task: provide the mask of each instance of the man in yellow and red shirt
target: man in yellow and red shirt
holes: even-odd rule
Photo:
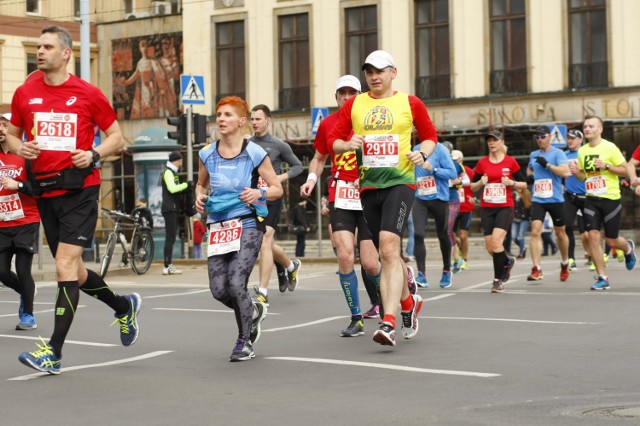
[[[373,340],[382,345],[395,346],[396,308],[401,303],[403,336],[407,339],[413,338],[418,332],[418,314],[422,304],[420,295],[411,295],[407,284],[407,269],[401,257],[401,235],[413,202],[415,190],[414,166],[421,166],[433,151],[437,142],[437,135],[423,102],[417,97],[393,90],[392,83],[398,74],[393,57],[386,51],[376,50],[367,57],[362,67],[370,91],[349,99],[339,111],[336,123],[328,139],[336,154],[356,150],[360,175],[359,183],[364,216],[380,256],[381,264],[380,288],[384,313],[380,328],[374,333]],[[412,152],[411,137],[414,126],[421,142],[421,150]]]

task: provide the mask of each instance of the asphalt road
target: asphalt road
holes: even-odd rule
[[[42,375],[17,362],[19,352],[34,350],[39,334],[48,339],[52,329],[55,283],[39,282],[35,311],[40,328],[29,332],[13,331],[17,320],[17,296],[10,290],[0,288],[0,424],[109,425],[114,424],[211,425],[371,425],[375,424],[430,425],[588,425],[640,424],[640,380],[638,335],[640,290],[639,269],[631,273],[613,259],[609,268],[612,289],[606,292],[589,291],[593,274],[582,264],[566,283],[559,282],[559,260],[544,260],[545,281],[532,284],[524,280],[531,266],[529,259],[517,262],[505,294],[490,294],[491,265],[489,259],[472,261],[468,270],[455,275],[452,289],[438,289],[438,262],[427,264],[432,288],[419,290],[426,302],[420,315],[420,331],[414,340],[400,340],[395,348],[382,347],[371,340],[378,321],[365,319],[365,336],[344,339],[338,334],[348,323],[349,314],[337,281],[335,265],[303,263],[300,287],[293,293],[279,294],[275,278],[270,293],[270,308],[261,339],[255,346],[256,359],[234,364],[227,361],[236,339],[234,314],[210,296],[206,268],[187,269],[182,276],[162,276],[156,266],[144,276],[125,275],[109,277],[108,281],[118,293],[137,292],[143,296],[138,343],[129,348],[120,347],[117,326],[110,327],[113,317],[108,307],[84,295],[64,349],[61,376]],[[369,306],[364,289],[359,294],[364,309]],[[256,284],[255,270],[249,286]]]

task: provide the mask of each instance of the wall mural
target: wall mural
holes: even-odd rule
[[[119,120],[131,120],[174,116],[178,115],[179,105],[180,75],[183,69],[182,52],[182,32],[170,33],[112,40],[113,104]]]

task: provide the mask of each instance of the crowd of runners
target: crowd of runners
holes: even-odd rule
[[[419,98],[392,89],[398,71],[391,53],[377,49],[367,57],[361,68],[369,90],[363,93],[360,79],[346,74],[336,81],[335,94],[338,110],[322,120],[314,143],[315,153],[299,195],[307,198],[325,182],[317,183],[329,158],[331,167],[326,208],[330,216],[330,229],[338,266],[337,278],[351,318],[339,335],[352,338],[364,334],[364,317],[381,319],[372,339],[380,345],[395,346],[398,327],[404,339],[413,339],[419,331],[418,318],[423,302],[416,289],[429,287],[426,265],[425,232],[429,215],[434,221],[442,262],[439,288],[454,286],[453,276],[468,268],[469,244],[468,237],[474,211],[479,203],[481,226],[487,252],[493,264],[491,293],[503,293],[516,259],[504,246],[508,235],[519,245],[518,259],[526,259],[527,247],[532,264],[529,282],[544,279],[541,266],[543,221],[550,216],[560,256],[559,280],[567,281],[575,267],[575,219],[584,250],[589,255],[597,275],[591,290],[610,289],[602,243],[618,254],[630,271],[635,265],[634,242],[619,235],[622,212],[620,178],[625,176],[638,196],[640,189],[636,168],[640,163],[640,146],[628,162],[615,144],[602,138],[603,122],[598,116],[586,116],[582,127],[570,130],[567,150],[552,147],[549,127],[542,125],[535,130],[536,149],[523,169],[509,153],[503,132],[493,128],[484,135],[488,153],[472,169],[464,164],[464,154],[447,141],[440,141],[425,105]],[[123,140],[115,115],[100,90],[65,72],[72,46],[68,31],[56,26],[43,29],[38,48],[40,76],[27,82],[15,92],[11,115],[3,115],[0,125],[3,164],[12,164],[12,172],[2,175],[1,199],[8,209],[1,211],[0,281],[20,294],[18,330],[33,330],[38,326],[32,310],[35,287],[30,272],[40,218],[56,262],[58,285],[53,336],[35,351],[22,353],[18,359],[28,367],[53,374],[60,373],[62,346],[75,314],[81,290],[112,307],[124,346],[132,345],[138,338],[138,314],[143,300],[138,294],[116,295],[97,274],[84,267],[80,254],[95,230],[100,177],[94,163],[122,148]],[[238,335],[229,361],[244,361],[255,357],[253,345],[258,342],[269,305],[268,284],[275,263],[280,292],[296,290],[302,262],[288,257],[273,237],[282,206],[283,182],[302,173],[304,168],[287,143],[270,134],[271,112],[265,104],[250,108],[239,96],[221,98],[214,111],[220,139],[200,149],[195,197],[196,211],[208,214],[208,277],[212,296],[235,312]],[[414,230],[407,236],[413,244],[417,274],[405,261],[401,243],[411,216]],[[372,306],[366,311],[361,308],[355,250],[359,252],[362,279]],[[94,123],[108,135],[98,149],[92,146]],[[252,292],[246,287],[255,263],[259,263],[259,284]],[[523,233],[518,225],[524,218],[531,223],[530,244],[525,247]],[[11,271],[11,259],[15,254],[17,274]],[[245,131],[251,124],[253,136]],[[283,173],[281,163],[290,165]]]

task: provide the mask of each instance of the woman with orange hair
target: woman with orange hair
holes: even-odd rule
[[[238,337],[230,358],[232,362],[248,360],[254,357],[253,345],[260,336],[260,323],[266,316],[266,304],[253,302],[247,290],[248,279],[257,259],[264,232],[263,220],[267,213],[266,201],[282,197],[282,188],[265,150],[243,137],[248,115],[248,107],[245,101],[238,97],[225,97],[216,105],[216,122],[220,139],[204,147],[199,153],[199,168],[196,189],[196,210],[200,213],[208,212],[207,222],[209,231],[208,258],[209,284],[213,297],[234,310],[238,329]],[[258,189],[257,183],[259,175],[268,183],[268,189]]]

